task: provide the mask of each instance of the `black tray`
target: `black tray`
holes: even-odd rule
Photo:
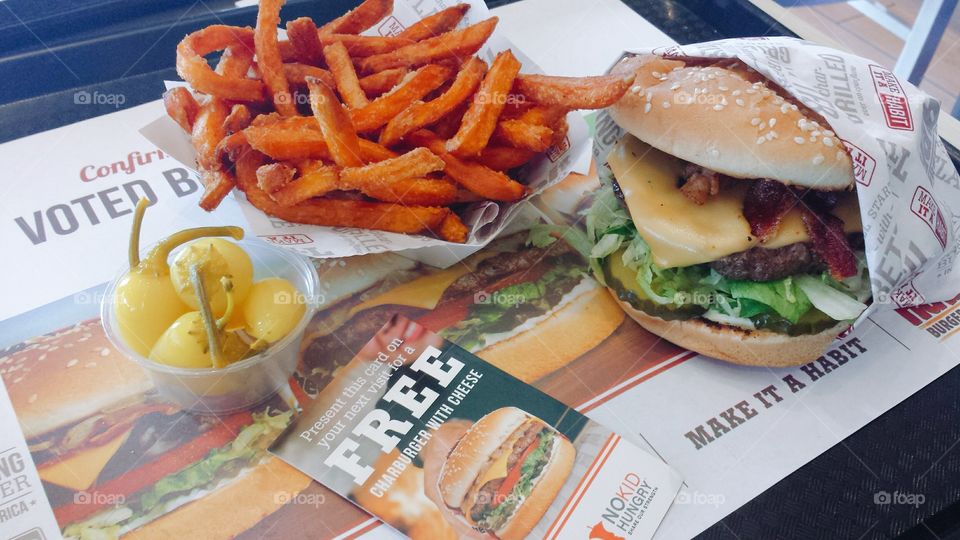
[[[941,538],[960,535],[960,370],[955,368],[865,427],[840,442],[703,533],[704,538],[883,538],[901,535],[911,538]],[[0,123],[0,143],[117,110],[110,104],[76,107],[75,94],[82,91],[124,95],[122,109],[157,99],[164,79],[174,79],[174,47],[184,34],[212,23],[254,25],[256,8],[234,8],[232,2],[217,0],[205,2],[170,0],[163,2],[35,0],[0,1]],[[793,34],[746,0],[627,0],[630,7],[681,44],[731,37]],[[330,20],[358,2],[350,0],[290,1],[282,11],[285,20],[308,15],[319,21]],[[878,492],[923,494],[923,505],[876,504]],[[960,163],[960,153],[947,145],[955,164]],[[905,368],[921,359],[904,358]],[[492,0],[490,8],[512,0]]]

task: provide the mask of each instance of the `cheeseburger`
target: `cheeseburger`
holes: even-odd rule
[[[613,73],[637,73],[635,85],[608,113],[625,133],[609,153],[602,174],[605,184],[588,213],[588,233],[593,243],[594,270],[631,317],[648,330],[683,347],[733,363],[782,367],[813,361],[865,308],[870,295],[852,161],[843,143],[820,116],[738,61],[679,59],[642,55],[623,59]]]
[[[575,454],[572,444],[561,434],[541,420],[517,408],[506,407],[494,411],[477,421],[454,446],[440,472],[438,487],[444,503],[472,528],[505,539],[519,539],[527,536],[549,508],[572,470]]]

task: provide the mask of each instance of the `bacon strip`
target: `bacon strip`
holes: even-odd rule
[[[744,200],[743,213],[751,228],[751,232],[762,244],[775,234],[783,218],[797,203],[797,197],[785,184],[767,179],[759,179],[751,185]]]
[[[808,208],[803,206],[801,217],[812,243],[813,250],[826,263],[832,277],[839,280],[857,274],[857,262],[843,229],[843,220],[833,215],[826,213],[816,213]]]

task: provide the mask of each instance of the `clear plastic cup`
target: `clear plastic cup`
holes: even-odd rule
[[[265,401],[287,384],[296,367],[302,339],[306,326],[318,308],[319,280],[315,267],[309,260],[290,250],[274,246],[257,239],[245,239],[236,243],[249,254],[254,266],[254,281],[270,277],[280,277],[289,280],[303,296],[306,309],[302,318],[293,330],[282,339],[270,345],[264,352],[222,368],[191,369],[160,364],[142,356],[129,347],[121,336],[113,304],[115,288],[129,268],[124,268],[107,287],[101,305],[101,317],[106,335],[113,345],[146,370],[160,393],[184,409],[194,412],[222,414],[249,408]],[[170,254],[172,260],[182,246]]]

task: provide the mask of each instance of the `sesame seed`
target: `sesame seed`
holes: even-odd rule
[[[798,106],[794,104],[791,104],[790,108],[794,111],[798,111]]]
[[[761,121],[761,119],[759,118],[753,118],[750,123],[751,123],[752,126],[757,126]]]
[[[650,91],[648,90],[645,95],[645,98],[647,102],[650,102],[652,99],[652,91]]]
[[[717,78],[717,77],[716,73],[711,73],[708,75],[708,79],[713,80]]]
[[[658,71],[653,71],[652,74],[652,76],[657,78],[661,77],[662,74]]]
[[[767,140],[762,136],[757,139],[756,144],[761,145],[759,144],[763,144]]]
[[[812,161],[814,165],[818,165],[822,163],[824,161],[824,157],[820,154],[817,154],[812,160]]]
[[[775,132],[774,131],[770,131],[765,134],[765,138],[769,141],[769,140],[773,140],[776,136]]]
[[[716,104],[715,106],[714,104],[713,110],[718,111],[719,111],[723,110],[724,106],[721,104]]]
[[[809,139],[810,142],[814,142],[816,141],[816,137],[815,136],[811,136]]]
[[[109,355],[111,350],[105,347],[100,351],[100,355],[104,357]]]
[[[779,104],[784,103],[784,99],[782,97],[778,96],[775,99],[775,104]]]
[[[821,140],[825,146],[832,147],[834,144],[833,138],[829,137],[825,137]]]
[[[71,360],[67,362],[66,367],[72,367],[79,363],[79,360],[77,359],[71,359]]]
[[[749,88],[744,91],[748,94],[755,94],[756,92],[756,90],[752,88]]]
[[[803,137],[797,136],[798,137],[794,137],[794,142],[798,144],[803,144],[805,141]]]
[[[677,90],[680,86],[680,84],[678,83],[673,83],[670,88],[672,89],[670,90]]]
[[[651,105],[649,102],[645,104],[644,109],[644,113],[649,113],[649,112],[651,109]]]
[[[765,121],[761,121],[758,126],[758,130],[762,130],[766,128],[767,126]]]
[[[631,88],[631,92],[637,94],[643,92],[643,87],[639,85],[636,85]]]
[[[670,108],[670,104],[669,101],[665,101],[662,103],[662,107],[665,109],[666,109]]]
[[[732,96],[736,97],[742,94],[741,90],[735,90],[732,92]]]
[[[738,98],[735,102],[736,102],[737,105],[742,107],[743,105],[744,107],[745,103],[743,99]]]
[[[768,122],[769,127],[771,127],[771,128],[775,126],[777,122],[777,119],[775,118],[771,118]]]
[[[729,88],[727,86],[723,85],[719,85],[718,88],[719,90],[724,92],[729,90]]]
[[[821,135],[821,131],[815,129],[811,134],[812,137],[817,137]]]
[[[786,114],[789,109],[789,105],[785,103],[780,107],[781,113],[782,113]]]
[[[842,151],[838,151],[836,154],[836,158],[838,161],[842,161],[844,159],[845,155],[846,154]]]
[[[835,134],[833,131],[829,130],[825,130],[824,129],[823,134],[828,137],[832,137],[836,135]]]

